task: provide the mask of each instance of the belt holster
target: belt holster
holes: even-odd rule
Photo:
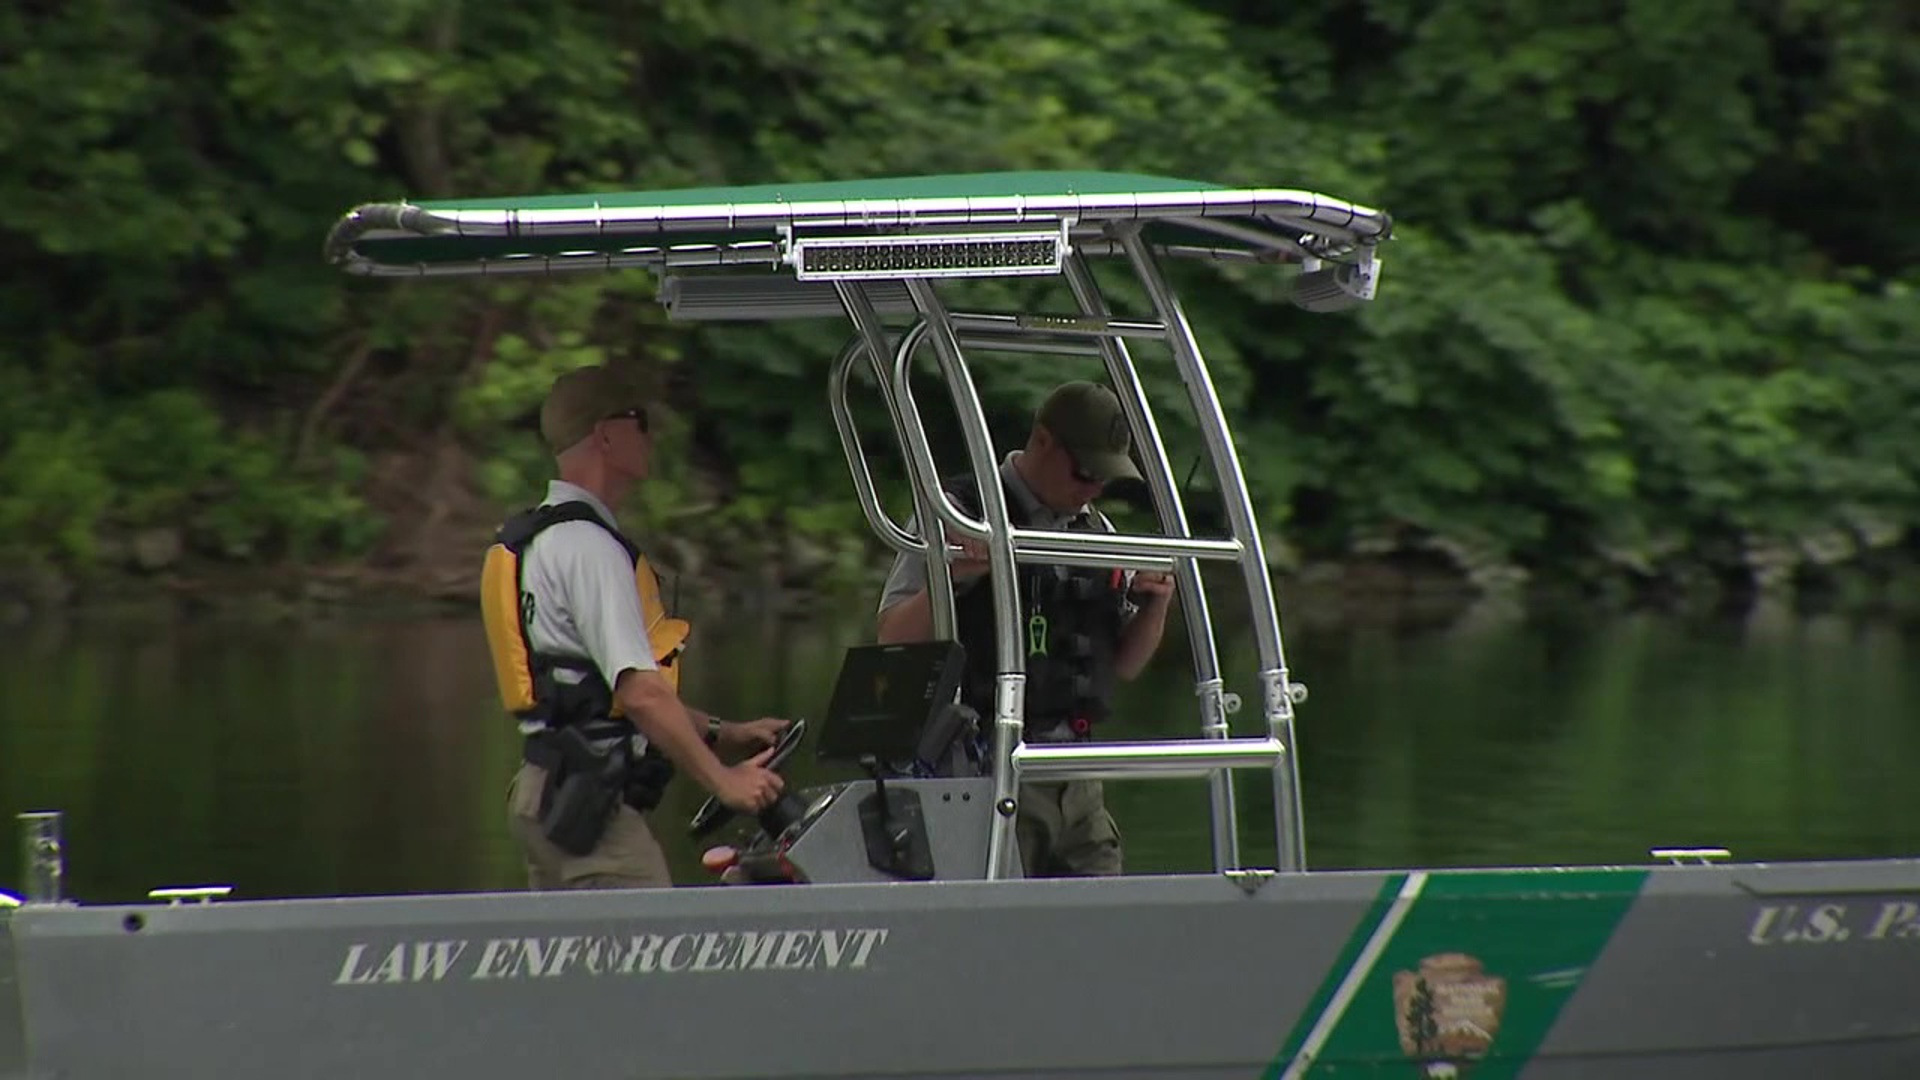
[[[631,759],[624,783],[623,797],[626,804],[642,814],[657,807],[664,796],[666,787],[676,773],[673,764],[654,746],[650,744],[639,757]]]
[[[597,747],[579,727],[569,725],[528,735],[523,748],[524,759],[547,773],[540,800],[540,825],[543,835],[559,849],[579,857],[590,853],[599,842],[624,793],[631,755],[627,738],[617,738]]]

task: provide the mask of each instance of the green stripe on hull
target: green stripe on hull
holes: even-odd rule
[[[1331,1077],[1359,1068],[1375,1071],[1400,1065],[1408,1076],[1470,1076],[1475,1080],[1503,1080],[1519,1075],[1641,891],[1647,870],[1540,869],[1390,874],[1264,1078]]]
[[[1407,879],[1407,874],[1388,874],[1366,914],[1352,932],[1325,978],[1295,1025],[1278,1058],[1263,1075],[1263,1080],[1278,1080],[1298,1054],[1318,1018],[1326,1014],[1335,993],[1387,915]]]

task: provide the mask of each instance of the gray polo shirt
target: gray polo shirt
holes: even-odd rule
[[[529,645],[536,651],[591,660],[611,688],[624,670],[655,670],[636,587],[634,567],[625,549],[607,531],[588,521],[570,521],[551,526],[533,539],[523,554],[522,601],[532,600],[532,615],[528,625]],[[591,491],[558,479],[550,483],[544,506],[570,501],[586,502],[610,526],[618,527],[613,514]],[[577,682],[577,672],[556,671],[556,678]]]
[[[1027,527],[1039,529],[1063,529],[1083,512],[1087,513],[1096,531],[1113,532],[1113,527],[1103,514],[1089,506],[1064,515],[1043,505],[1013,465],[1021,451],[1013,451],[1004,458],[999,471],[1005,487],[1027,516]],[[927,587],[925,557],[917,553],[897,553],[884,587],[878,610],[882,612]],[[984,580],[984,576],[956,585],[955,596],[963,595]],[[905,527],[910,532],[916,528],[917,516],[910,516]],[[1123,616],[1130,618],[1133,613],[1133,605],[1128,604]],[[1065,572],[1065,567],[1055,567],[1056,572]]]

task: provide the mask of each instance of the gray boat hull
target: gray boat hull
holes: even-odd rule
[[[546,894],[478,894],[125,906],[28,906],[11,913],[0,942],[14,984],[0,987],[1,1075],[33,1077],[511,1078],[555,1074],[630,1078],[1139,1076],[1184,1077],[1469,1075],[1475,1077],[1920,1077],[1920,860],[1867,863],[1329,873],[1240,878],[1189,876],[1093,880],[844,884]]]

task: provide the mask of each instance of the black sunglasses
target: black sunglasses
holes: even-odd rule
[[[609,420],[622,419],[634,419],[641,433],[650,433],[650,424],[648,414],[644,407],[634,407],[611,414],[604,418]]]

